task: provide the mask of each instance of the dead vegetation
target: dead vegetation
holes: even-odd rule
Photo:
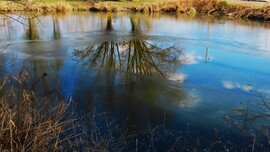
[[[216,0],[178,0],[174,1],[159,3],[152,3],[146,4],[141,7],[137,8],[133,8],[133,10],[140,12],[173,12],[189,14],[203,14],[219,16],[219,15],[223,16],[223,15],[236,18],[243,18],[256,19],[260,20],[269,21],[270,19],[270,6],[264,5],[259,5],[244,3],[236,3],[224,1]]]
[[[79,125],[74,117],[68,113],[69,104],[61,100],[51,96],[37,97],[33,90],[24,88],[20,86],[26,83],[27,79],[27,74],[20,74],[20,76],[9,76],[0,80],[0,151],[60,151],[64,149],[76,149],[78,146],[78,138],[76,138],[75,132]],[[10,83],[15,83],[18,85],[10,85]]]
[[[0,12],[39,12],[43,13],[58,12],[78,11],[89,11],[92,5],[89,3],[77,3],[59,2],[52,3],[40,2],[36,2],[34,1],[30,3],[20,3],[16,1],[17,2],[12,2],[4,3],[0,4]]]
[[[92,6],[89,10],[92,11],[96,11],[111,12],[117,12],[124,11],[124,8],[120,7],[109,2],[99,2],[101,3],[97,3]]]
[[[30,3],[25,4],[21,4],[17,2],[13,2],[3,3],[0,6],[0,12],[28,11],[29,12],[56,12],[79,11],[94,11],[117,12],[122,11],[141,12],[145,13],[158,12],[171,12],[187,14],[195,15],[196,14],[203,14],[219,16],[223,16],[223,15],[236,18],[245,18],[261,20],[266,21],[270,21],[270,6],[266,4],[264,5],[261,4],[259,5],[252,3],[242,3],[232,2],[221,0],[169,0],[171,1],[157,2],[99,2],[95,3],[85,2],[69,2],[43,3],[34,1]]]

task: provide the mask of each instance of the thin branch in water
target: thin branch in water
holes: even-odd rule
[[[38,82],[46,76],[47,76],[47,73],[43,73],[43,75],[35,81],[36,82],[32,85],[31,89],[32,88],[33,91]]]
[[[259,96],[262,101],[268,110],[270,110],[270,106],[268,105],[267,100],[265,100],[261,93],[258,93]]]

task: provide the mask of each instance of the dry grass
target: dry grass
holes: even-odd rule
[[[198,14],[219,15],[224,15],[237,18],[246,18],[257,19],[261,20],[268,21],[270,20],[270,6],[257,5],[245,3],[234,3],[225,1],[215,0],[177,0],[175,1],[166,2],[160,3],[154,3],[144,4],[144,5],[140,7],[134,8],[135,11],[142,12],[175,12],[189,14],[193,14],[197,13]]]
[[[171,1],[145,2],[100,2],[96,3],[84,2],[64,2],[48,3],[35,2],[27,4],[13,3],[2,3],[0,6],[0,11],[4,11],[8,12],[15,11],[21,11],[44,12],[55,12],[78,11],[104,11],[111,12],[126,11],[143,12],[147,13],[152,12],[172,12],[190,14],[198,14],[219,15],[223,15],[238,18],[245,18],[262,20],[266,21],[270,21],[270,5],[259,5],[252,3],[241,3],[233,2],[218,0],[169,0]]]
[[[23,95],[24,98],[18,106],[11,106],[5,98],[6,97],[2,98],[0,109],[0,121],[1,125],[0,138],[0,150],[23,151],[27,151],[31,150],[36,151],[45,150],[49,148],[54,151],[58,149],[60,144],[58,138],[60,134],[64,129],[68,122],[60,122],[63,116],[65,111],[65,106],[62,104],[50,111],[51,115],[45,115],[43,114],[32,106],[33,99],[30,99],[34,96],[27,92],[24,92]],[[54,145],[51,141],[55,141]]]
[[[102,2],[95,4],[92,8],[92,10],[99,11],[110,11],[114,10],[123,11],[129,11],[149,13],[152,12],[172,12],[179,13],[195,15],[193,14],[199,14],[216,15],[214,16],[222,15],[237,18],[245,18],[262,20],[266,21],[270,21],[270,6],[266,5],[259,5],[252,3],[241,3],[231,2],[219,0],[170,0],[172,1],[158,2],[152,2],[136,3],[132,2],[133,6],[125,2],[126,5],[120,3],[112,2],[111,3],[107,2]]]
[[[121,128],[115,122],[108,119],[106,113],[96,113],[95,107],[93,104],[93,110],[88,114],[84,114],[83,118],[84,123],[74,118],[74,112],[69,112],[72,101],[67,104],[67,103],[51,96],[42,97],[42,98],[35,96],[34,91],[28,91],[25,89],[19,91],[15,89],[14,80],[16,84],[22,84],[29,82],[26,74],[23,73],[18,76],[9,76],[4,79],[0,79],[0,151],[12,151],[10,152],[19,151],[122,151],[126,148],[129,136],[126,128]],[[12,82],[12,86],[10,86],[9,82]],[[18,97],[22,100],[17,101]]]
[[[55,98],[53,101],[51,97],[45,97],[38,99],[33,91],[28,91],[24,89],[20,91],[16,90],[14,86],[10,87],[8,82],[15,80],[20,84],[23,84],[25,80],[23,75],[19,76],[11,76],[0,81],[0,142],[0,151],[59,151],[65,149],[72,149],[76,146],[74,136],[75,138],[74,131],[76,128],[75,120],[67,116],[67,111],[68,105],[64,102],[60,100],[56,101]],[[58,103],[52,106],[52,100],[54,104],[56,102]]]
[[[13,12],[17,11],[32,12],[58,12],[77,11],[89,11],[89,10],[92,6],[92,4],[83,2],[78,3],[74,2],[69,2],[71,3],[65,2],[58,2],[50,3],[36,2],[23,4],[15,2],[11,2],[7,3],[2,3],[0,6],[0,12]]]
[[[102,2],[98,3],[95,3],[94,6],[89,9],[91,11],[97,11],[112,12],[118,12],[123,11],[126,9],[121,7],[120,7],[112,3],[108,2]]]

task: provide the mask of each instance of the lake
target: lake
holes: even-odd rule
[[[1,22],[6,26],[1,26],[0,35],[2,48],[6,48],[0,55],[0,71],[1,77],[12,74],[20,73],[23,68],[29,72],[32,86],[39,95],[48,95],[56,90],[61,98],[65,99],[72,98],[72,107],[79,117],[89,114],[101,114],[107,121],[98,121],[97,126],[101,126],[109,121],[116,126],[123,126],[132,133],[136,135],[136,142],[129,145],[135,151],[135,145],[144,141],[150,141],[150,145],[138,147],[139,151],[164,151],[176,146],[177,140],[164,142],[158,137],[161,131],[163,136],[165,129],[177,139],[184,139],[186,144],[182,147],[197,147],[197,151],[224,150],[233,151],[245,148],[250,151],[256,138],[256,150],[264,150],[269,148],[268,132],[270,125],[270,67],[270,23],[208,16],[190,16],[171,14],[99,13],[72,13],[34,16],[29,13],[19,17],[15,13],[13,17],[18,19],[20,23],[7,18]],[[146,134],[158,140],[154,145]],[[202,139],[201,144],[198,144],[198,139]],[[182,151],[195,150],[187,148]],[[128,147],[125,151],[131,151]],[[145,131],[150,129],[150,133]]]

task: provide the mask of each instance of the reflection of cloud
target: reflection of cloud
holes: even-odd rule
[[[186,108],[194,107],[194,106],[198,104],[200,100],[199,100],[198,96],[194,93],[188,93],[184,100],[179,101],[179,107]]]
[[[223,87],[227,89],[241,89],[241,90],[246,92],[250,92],[253,88],[251,85],[247,84],[243,84],[243,85],[238,83],[234,83],[230,81],[222,81]]]
[[[194,52],[190,52],[192,53],[184,54],[180,55],[180,59],[183,65],[184,64],[196,64],[200,61],[198,60],[201,60],[204,58],[202,56],[194,54],[196,53]]]
[[[244,85],[243,87],[242,85],[242,90],[247,91],[245,92],[249,92],[254,88],[250,85]]]
[[[223,81],[222,84],[223,82],[223,87],[227,89],[231,89],[235,88],[234,84],[232,82],[228,81]]]
[[[187,75],[179,73],[172,73],[174,74],[169,74],[168,79],[174,81],[181,82],[181,83],[187,79]]]

